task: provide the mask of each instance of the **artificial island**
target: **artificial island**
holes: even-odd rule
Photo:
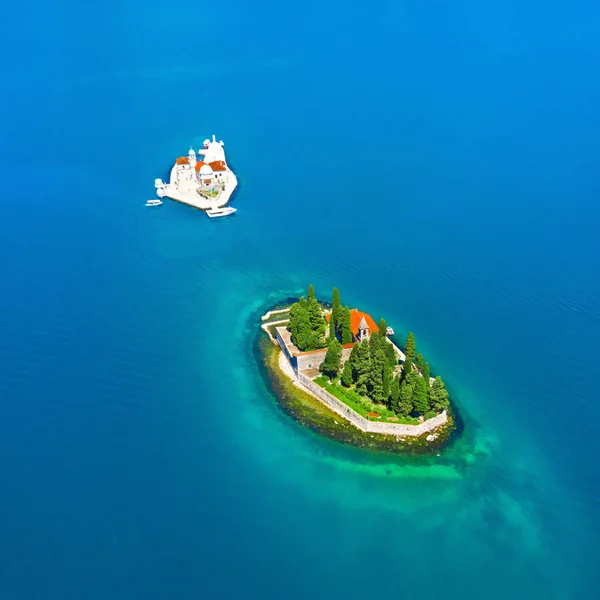
[[[300,422],[328,436],[356,446],[401,453],[426,453],[440,448],[449,440],[455,427],[449,395],[441,376],[431,377],[429,363],[416,350],[414,335],[409,333],[403,350],[394,342],[384,318],[377,324],[369,314],[342,304],[338,288],[333,289],[331,304],[318,302],[311,284],[307,297],[268,312],[261,317],[261,328],[270,338],[261,342],[262,357],[274,392],[283,408]]]
[[[191,147],[187,155],[177,158],[171,170],[169,184],[158,178],[154,182],[159,198],[167,197],[171,199],[205,211],[212,217],[212,212],[223,213],[223,209],[230,200],[238,182],[235,175],[226,163],[223,141],[217,141],[213,134],[212,140],[206,139],[197,153]],[[229,208],[225,211],[233,211],[236,209]]]

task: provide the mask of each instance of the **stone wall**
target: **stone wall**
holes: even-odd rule
[[[363,432],[367,432],[400,436],[410,436],[415,437],[430,431],[447,422],[447,415],[445,411],[435,417],[416,425],[369,421],[328,392],[316,384],[301,372],[296,374],[299,382],[322,402],[337,414],[346,419]]]

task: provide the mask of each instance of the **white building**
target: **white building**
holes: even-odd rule
[[[224,144],[221,140],[217,142],[214,134],[212,140],[204,140],[203,148],[199,149],[197,154],[193,149],[189,149],[188,156],[178,157],[171,171],[170,183],[164,185],[164,195],[170,198],[205,210],[225,207],[237,185],[237,178],[227,165],[225,158]]]

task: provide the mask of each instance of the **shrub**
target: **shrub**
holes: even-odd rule
[[[430,410],[424,414],[424,420],[427,420],[437,416],[437,412]]]

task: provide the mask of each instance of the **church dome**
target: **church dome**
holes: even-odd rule
[[[203,164],[200,169],[199,172],[202,177],[209,177],[213,175],[213,170],[210,165],[206,164]]]

